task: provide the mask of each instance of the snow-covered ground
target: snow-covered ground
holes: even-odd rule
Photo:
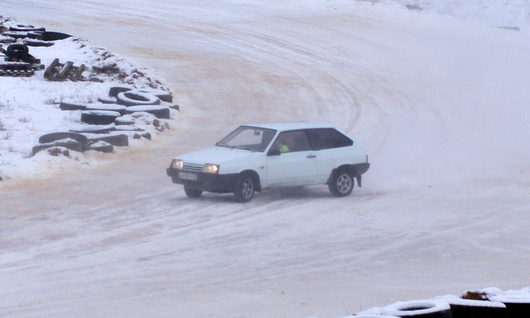
[[[530,42],[527,32],[504,29],[473,19],[462,19],[394,6],[342,0],[270,1],[81,1],[8,0],[0,3],[1,14],[16,16],[19,21],[66,30],[148,67],[168,84],[184,108],[175,129],[152,144],[106,160],[110,164],[92,169],[79,168],[48,179],[11,181],[1,184],[0,243],[0,315],[12,317],[338,317],[398,300],[421,299],[490,286],[515,290],[529,285],[530,241],[526,231],[530,222],[530,135],[529,122]],[[248,204],[234,204],[230,197],[210,194],[199,200],[188,200],[180,187],[172,185],[164,170],[173,155],[208,146],[240,123],[296,119],[330,121],[358,138],[368,147],[372,167],[363,180],[366,185],[344,200],[331,198],[325,186],[261,193]]]
[[[414,11],[422,11],[422,15],[426,12],[455,17],[463,21],[476,22],[489,26],[530,32],[530,0],[445,0],[441,1],[431,0],[358,0],[369,2],[373,4],[399,5]]]

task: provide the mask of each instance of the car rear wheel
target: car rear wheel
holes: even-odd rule
[[[247,202],[251,200],[254,194],[255,190],[255,183],[254,179],[251,175],[247,174],[242,174],[239,178],[234,188],[234,196],[237,202]]]
[[[203,192],[203,191],[199,189],[186,186],[184,186],[184,190],[187,196],[191,198],[197,198],[201,196]]]
[[[333,196],[338,197],[342,197],[350,195],[353,189],[354,185],[354,181],[352,175],[348,171],[344,170],[337,170],[332,176],[330,181],[328,185],[330,191]]]

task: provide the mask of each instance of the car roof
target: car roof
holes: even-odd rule
[[[247,124],[243,126],[250,126],[264,128],[272,129],[280,131],[295,130],[302,129],[325,128],[334,128],[332,125],[324,123],[310,122],[305,122],[302,121],[298,122],[273,122],[267,123]]]

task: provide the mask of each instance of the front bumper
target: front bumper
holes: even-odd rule
[[[235,184],[237,180],[238,174],[213,174],[201,172],[195,172],[183,170],[178,170],[171,167],[166,169],[167,175],[172,178],[173,183],[181,184],[193,187],[202,190],[211,192],[224,193],[232,192],[234,188]],[[181,178],[179,174],[180,172],[189,174],[193,174],[197,176],[196,180],[190,180]]]

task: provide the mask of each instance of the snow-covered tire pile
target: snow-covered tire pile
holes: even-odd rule
[[[139,139],[151,139],[151,133],[135,125],[138,118],[150,121],[154,128],[159,132],[169,127],[167,123],[162,124],[159,119],[169,119],[171,114],[170,108],[175,109],[176,105],[172,104],[173,98],[170,93],[159,89],[138,89],[127,86],[111,87],[107,97],[100,97],[96,103],[60,102],[58,106],[62,111],[80,111],[80,121],[90,127],[79,129],[71,130],[70,133],[82,134],[89,138],[86,144],[81,149],[77,144],[67,143],[63,140],[56,140],[52,143],[44,142],[34,147],[33,154],[41,150],[56,146],[64,147],[74,151],[94,150],[104,152],[113,152],[113,146],[129,146],[128,138]],[[67,138],[68,133],[57,133],[62,134]],[[118,103],[113,103],[115,97]],[[108,144],[101,144],[102,140]]]
[[[530,317],[530,288],[525,288],[518,291],[509,291],[503,292],[496,288],[489,288],[479,291],[470,291],[460,297],[452,296],[443,296],[428,300],[418,300],[401,302],[397,302],[381,308],[372,308],[352,316],[356,318],[463,318],[526,318]]]
[[[151,79],[132,65],[104,49],[90,46],[87,42],[65,33],[48,31],[43,27],[30,25],[16,24],[13,19],[0,16],[0,43],[5,44],[1,51],[5,56],[5,62],[0,62],[0,76],[19,77],[30,77],[36,86],[44,86],[42,95],[47,99],[41,101],[41,105],[54,105],[55,110],[63,111],[65,115],[55,114],[46,118],[60,118],[63,122],[44,126],[51,127],[56,131],[39,128],[34,130],[47,133],[39,137],[38,144],[30,148],[32,156],[44,150],[54,155],[74,152],[97,151],[108,153],[113,151],[115,147],[128,147],[132,139],[150,140],[155,132],[161,132],[170,127],[166,120],[171,118],[172,110],[179,110],[179,106],[173,103],[173,96],[159,81]],[[32,96],[26,96],[24,104],[36,101]],[[73,89],[71,96],[60,85]],[[70,59],[70,52],[72,60],[61,62],[57,56]],[[19,89],[20,83],[13,84],[14,89]],[[31,122],[31,118],[22,118],[24,122]]]

